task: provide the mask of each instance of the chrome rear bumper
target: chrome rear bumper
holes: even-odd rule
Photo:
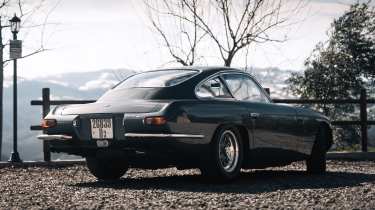
[[[71,140],[72,138],[72,136],[64,135],[51,135],[43,134],[36,137],[41,140]]]

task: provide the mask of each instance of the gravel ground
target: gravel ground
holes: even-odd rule
[[[84,166],[58,167],[9,167],[0,169],[0,209],[16,208],[21,209],[30,208],[83,209],[92,209],[103,208],[107,209],[120,208],[153,208],[157,209],[164,208],[211,209],[215,208],[234,209],[246,208],[319,209],[375,209],[375,162],[351,162],[329,161],[328,166],[329,172],[325,175],[308,176],[304,172],[304,163],[296,163],[287,167],[277,168],[270,168],[266,170],[251,170],[243,171],[239,179],[229,184],[212,184],[201,178],[198,170],[189,170],[179,171],[173,168],[160,170],[147,170],[131,169],[123,179],[113,182],[98,182],[92,177]]]

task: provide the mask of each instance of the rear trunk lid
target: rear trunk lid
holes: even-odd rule
[[[141,101],[124,101],[126,102],[108,103],[104,103],[98,102],[86,104],[62,106],[58,107],[54,110],[54,114],[61,115],[71,115],[92,114],[98,114],[121,113],[144,113],[159,112],[169,103],[165,102],[161,102]]]

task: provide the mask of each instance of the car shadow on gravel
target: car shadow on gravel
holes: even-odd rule
[[[137,178],[124,178],[117,181],[105,181],[83,182],[68,185],[83,188],[105,188],[139,190],[156,189],[173,191],[196,192],[236,193],[249,193],[253,194],[257,193],[270,192],[281,190],[296,189],[336,188],[345,187],[351,187],[358,186],[365,182],[375,182],[375,174],[356,173],[346,172],[328,172],[324,175],[308,175],[302,171],[286,171],[264,170],[259,170],[250,172],[242,172],[239,178],[232,182],[228,183],[212,183],[212,181],[204,179],[199,175],[189,175],[157,177]]]

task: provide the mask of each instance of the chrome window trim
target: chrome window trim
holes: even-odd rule
[[[205,137],[204,135],[200,135],[186,134],[164,134],[158,133],[154,134],[150,133],[125,133],[124,136],[127,137],[145,138],[149,137],[154,138],[197,138],[201,139]]]
[[[250,74],[237,69],[232,69],[226,70],[228,69],[223,69],[208,77],[201,81],[196,85],[194,89],[194,93],[197,98],[201,100],[214,100],[212,101],[219,100],[224,100],[228,101],[228,100],[232,101],[233,100],[238,101],[242,101],[244,100],[239,100],[235,98],[228,86],[224,78],[222,78],[222,75],[225,74],[242,74],[249,77],[258,87],[267,100],[267,102],[257,102],[260,103],[272,103],[272,99],[269,96],[265,91],[264,89],[254,77]],[[198,87],[203,83],[212,78],[216,77],[219,76],[220,80],[224,83],[225,87],[229,92],[231,94],[232,98],[219,98],[215,97],[211,98],[204,98],[200,97],[196,94],[197,92]],[[253,101],[248,101],[251,102]]]

